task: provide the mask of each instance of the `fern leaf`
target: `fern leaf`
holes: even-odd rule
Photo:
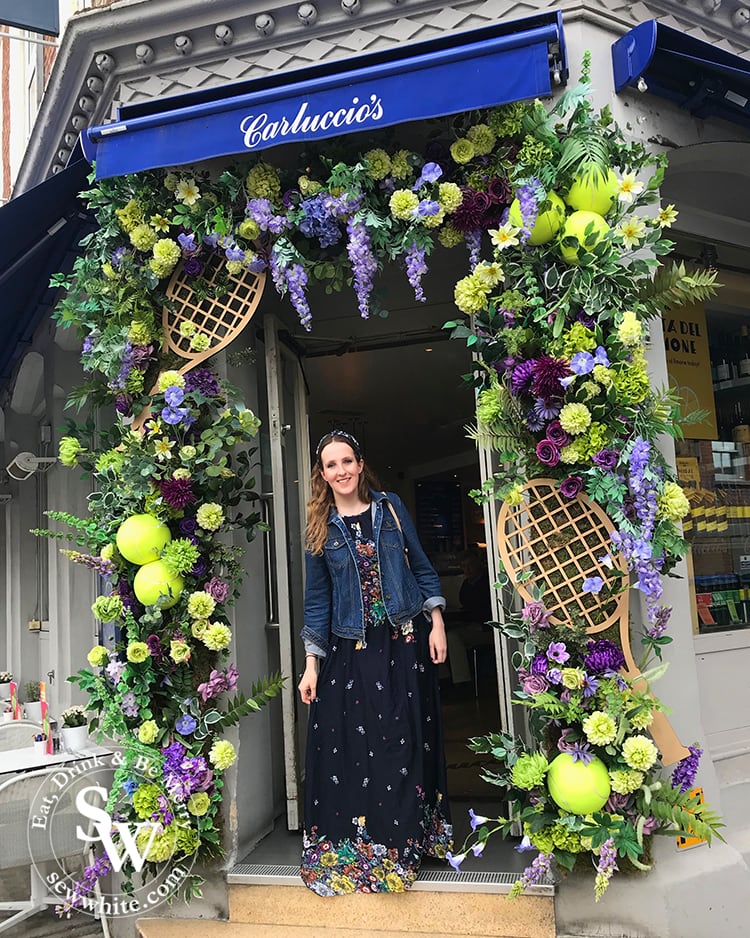
[[[585,133],[573,133],[562,143],[561,156],[558,165],[558,174],[567,173],[574,175],[583,168],[596,168],[605,176],[609,166],[608,151],[606,141],[590,129],[586,128]]]
[[[639,298],[642,304],[646,306],[653,317],[670,308],[697,302],[703,302],[713,296],[722,285],[716,281],[717,270],[698,270],[688,273],[683,262],[662,266],[656,273],[652,281],[649,281],[642,287]]]

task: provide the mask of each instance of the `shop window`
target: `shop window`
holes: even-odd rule
[[[685,413],[703,411],[704,420],[685,427],[685,439],[677,442],[677,470],[692,507],[683,529],[691,547],[698,633],[750,628],[750,310],[720,304],[720,293],[716,303],[675,312],[676,319],[664,318],[664,336],[671,384],[679,388]]]

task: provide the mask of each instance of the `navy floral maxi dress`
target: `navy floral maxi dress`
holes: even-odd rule
[[[452,829],[446,794],[446,778],[437,671],[429,656],[429,624],[421,615],[419,623],[394,626],[385,618],[370,509],[361,515],[344,519],[352,535],[362,584],[366,629],[366,642],[334,636],[318,677],[317,698],[310,706],[306,762],[305,825],[301,874],[306,885],[321,896],[361,892],[402,892],[414,883],[423,855],[443,858],[452,845]]]

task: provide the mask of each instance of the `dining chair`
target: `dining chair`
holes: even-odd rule
[[[18,720],[0,724],[0,751],[6,751],[12,749],[24,748],[32,745],[33,736],[42,732],[42,726],[34,721],[26,720]]]

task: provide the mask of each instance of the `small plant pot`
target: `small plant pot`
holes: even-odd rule
[[[34,739],[33,743],[33,747],[36,752],[40,754],[47,754],[47,741],[45,740],[38,741]]]
[[[41,724],[42,718],[41,701],[31,701],[24,703],[24,706],[26,713],[28,719]]]
[[[8,712],[4,712],[0,713],[0,723],[9,723],[13,721],[13,715],[12,710]]]
[[[77,752],[86,748],[88,744],[88,729],[86,725],[75,727],[62,727],[60,731],[62,744],[63,749],[67,752]]]
[[[0,700],[10,699],[10,683],[0,683]]]

